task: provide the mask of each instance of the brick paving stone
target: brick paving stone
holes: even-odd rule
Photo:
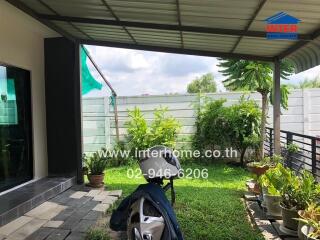
[[[75,213],[76,209],[71,207],[69,207],[65,209],[56,216],[53,218],[51,219],[54,221],[64,221],[68,218],[74,213]]]
[[[79,232],[73,232],[64,240],[84,240],[86,235],[85,233]]]
[[[61,204],[65,204],[66,203],[70,200],[70,196],[76,191],[70,189],[58,195],[52,199],[50,201]]]
[[[112,204],[118,200],[118,198],[113,196],[107,196],[106,198],[101,201],[101,203],[108,204],[112,205]]]
[[[49,236],[54,230],[55,229],[51,228],[42,227],[36,231],[26,238],[26,240],[43,240],[47,238],[47,236]]]
[[[90,211],[96,207],[99,203],[95,201],[91,201],[93,200],[89,201],[78,209],[77,208],[77,213],[80,214],[82,214],[84,216]]]
[[[62,229],[70,230],[75,226],[81,221],[81,217],[77,216],[74,214],[71,216],[65,221],[64,222],[59,228]]]
[[[7,239],[10,240],[23,240],[36,231],[43,225],[47,222],[46,220],[38,219],[33,219],[22,227],[10,235],[9,235]]]
[[[55,229],[48,237],[48,238],[45,239],[48,240],[63,240],[69,235],[70,231],[70,230],[59,229]]]
[[[53,228],[58,228],[65,222],[63,221],[49,221],[42,227]]]
[[[89,197],[94,197],[98,195],[103,191],[100,190],[91,190],[85,195]]]
[[[7,236],[11,234],[27,223],[31,221],[34,218],[26,216],[21,216],[15,220],[5,225],[0,228],[0,235]],[[2,239],[1,236],[0,239]]]
[[[36,218],[41,219],[49,220],[55,217],[56,216],[65,209],[67,208],[66,206],[58,205],[58,206],[52,209],[49,209],[41,214],[37,215]]]
[[[57,207],[58,205],[57,203],[51,202],[45,202],[43,203],[37,207],[26,213],[25,215],[28,216],[32,217],[36,217]]]
[[[101,212],[95,211],[91,211],[87,213],[88,214],[84,216],[83,219],[90,220],[96,220],[103,216],[103,213]]]
[[[94,220],[81,220],[79,223],[72,228],[72,232],[87,232],[89,228],[90,228],[97,222]]]
[[[108,195],[108,191],[102,191],[102,192],[95,196],[94,199],[96,201],[103,201]]]
[[[113,196],[120,197],[122,194],[122,190],[115,190],[113,191],[107,191],[108,195]]]
[[[85,196],[79,199],[70,198],[70,200],[64,205],[68,205],[67,206],[76,208],[81,207],[86,203],[91,200],[93,199],[91,197],[87,197]]]
[[[109,204],[105,204],[101,203],[102,204],[95,205],[97,206],[93,208],[93,211],[105,212],[110,206]]]
[[[77,191],[71,195],[70,198],[79,199],[88,194],[86,193],[88,192],[81,191]]]

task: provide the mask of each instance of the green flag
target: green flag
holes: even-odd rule
[[[88,68],[86,60],[87,60],[87,55],[84,49],[84,47],[81,47],[81,65],[82,83],[82,95],[84,95],[88,93],[92,90],[94,89],[98,89],[101,90],[102,88],[102,84],[95,79],[90,72],[89,68]]]

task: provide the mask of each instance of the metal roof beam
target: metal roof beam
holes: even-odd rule
[[[105,19],[99,19],[76,17],[51,15],[39,14],[38,17],[45,20],[64,21],[69,22],[73,22],[87,24],[91,24],[104,25],[133,27],[140,28],[152,29],[174,31],[180,31],[200,33],[217,34],[222,35],[241,36],[266,38],[266,33],[259,31],[251,31],[228,29],[215,28],[195,26],[191,26],[181,25],[183,26],[176,25],[153,23],[130,21],[124,21],[120,20],[120,21]],[[301,34],[298,36],[299,40],[303,40],[305,41],[310,40],[310,35]]]
[[[260,61],[273,62],[274,58],[272,57],[258,56],[246,54],[229,53],[210,51],[199,50],[189,49],[185,49],[169,47],[156,46],[146,45],[127,43],[112,42],[108,41],[94,40],[79,39],[80,44],[95,45],[121,48],[132,49],[150,51],[163,52],[179,54],[183,54],[200,56],[217,57],[234,59],[238,59],[255,60]]]
[[[249,22],[245,28],[245,30],[247,33],[249,29],[255,19],[267,1],[268,0],[262,0],[257,8],[254,13],[252,17]],[[240,36],[239,38],[233,47],[231,51],[231,53],[233,53],[241,41],[243,37],[244,36]]]
[[[180,4],[179,0],[176,0],[177,11],[177,15],[179,27],[183,26],[182,25],[181,20],[181,18]],[[183,33],[180,29],[180,37],[181,43],[181,47],[184,48],[184,42]]]

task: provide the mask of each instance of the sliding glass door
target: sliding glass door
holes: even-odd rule
[[[6,190],[29,180],[33,178],[32,138],[31,113],[31,102],[30,79],[30,72],[26,70],[14,67],[2,65],[0,63],[0,192]]]

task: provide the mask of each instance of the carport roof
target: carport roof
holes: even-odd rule
[[[294,64],[297,72],[305,70],[320,64],[320,0],[198,0],[62,0],[7,0],[7,1],[55,30],[61,34],[80,43],[156,51],[218,57],[273,61],[277,59],[290,58]],[[298,39],[293,41],[287,40],[267,40],[265,30],[265,19],[279,12],[285,12],[301,20],[298,26]]]

